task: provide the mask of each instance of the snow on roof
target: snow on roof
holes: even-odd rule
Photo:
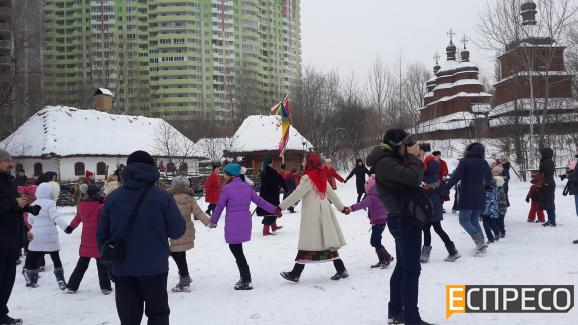
[[[440,73],[452,71],[459,67],[459,63],[457,61],[453,60],[447,60],[441,67],[439,71],[437,72],[438,74]]]
[[[518,116],[517,120],[512,116],[502,116],[498,117],[494,117],[489,120],[490,127],[494,127],[516,125],[530,125],[532,118],[529,116]],[[553,124],[557,123],[561,124],[566,123],[576,123],[578,120],[578,113],[570,113],[566,114],[555,114],[547,115],[546,118],[545,124]],[[541,117],[537,115],[533,116],[534,124],[539,125]]]
[[[565,71],[521,71],[519,72],[511,75],[501,80],[493,85],[497,85],[505,82],[517,77],[538,76],[546,77],[547,76],[566,76],[570,77],[574,76],[572,74]]]
[[[113,93],[109,90],[105,88],[98,88],[96,92],[95,91],[95,95],[101,94],[106,95],[113,96]]]
[[[456,98],[463,97],[492,97],[492,95],[484,92],[478,93],[473,93],[461,92],[459,93],[451,96],[447,96],[440,99],[434,102],[428,104],[427,106],[433,105],[442,102],[444,102],[452,100]]]
[[[525,98],[523,99],[518,99],[517,101],[513,101],[498,105],[491,110],[489,117],[494,117],[506,114],[515,110],[522,111],[528,111],[534,106],[532,98]],[[570,98],[549,98],[547,110],[578,110],[578,100]],[[534,99],[536,107],[538,110],[537,115],[544,107],[544,98],[536,98]]]
[[[470,127],[471,122],[476,118],[472,113],[468,112],[457,112],[430,120],[420,124],[418,127],[418,133],[425,133],[439,131],[452,130]]]
[[[468,85],[483,85],[479,80],[473,79],[462,79],[452,83],[445,83],[437,85],[434,89],[435,90],[447,89],[452,88],[457,86]]]
[[[473,104],[471,105],[472,109],[472,112],[476,114],[486,114],[491,111],[492,108],[490,104]]]
[[[144,150],[155,156],[165,156],[156,147],[158,143],[154,138],[162,125],[167,125],[174,134],[175,141],[180,144],[184,143],[190,148],[194,148],[194,143],[179,132],[162,119],[123,115],[117,115],[91,110],[86,110],[62,106],[48,106],[32,116],[11,135],[0,143],[0,146],[5,147],[16,156],[37,157],[52,154],[59,156],[126,156],[137,150]],[[197,157],[197,152],[192,154]]]
[[[263,151],[273,151],[278,150],[282,130],[278,123],[277,116],[272,116],[254,115],[246,118],[233,136],[230,151],[236,153]],[[289,141],[286,150],[296,150],[300,151],[312,149],[312,144],[306,139],[291,125],[289,133]]]

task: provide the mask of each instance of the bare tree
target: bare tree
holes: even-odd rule
[[[386,65],[382,62],[381,57],[377,54],[369,73],[366,88],[366,95],[370,104],[376,111],[380,122],[384,121],[384,114],[385,106],[390,89],[389,86],[389,71]]]
[[[166,122],[160,123],[155,132],[154,139],[154,146],[159,155],[166,157],[172,162],[173,158],[179,156],[180,152],[180,147],[179,138],[181,135],[176,129]]]

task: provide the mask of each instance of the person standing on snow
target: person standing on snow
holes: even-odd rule
[[[368,217],[372,226],[370,244],[375,250],[378,257],[378,263],[370,267],[386,269],[394,259],[382,244],[382,235],[385,229],[387,221],[387,211],[380,199],[376,186],[375,175],[371,175],[368,179],[365,185],[366,197],[361,201],[350,207],[351,213],[363,209],[368,209]]]
[[[210,204],[205,212],[205,213],[210,216],[214,210],[219,199],[221,188],[221,178],[218,173],[219,166],[213,165],[211,173],[207,179],[204,185],[203,190],[205,193],[205,202]]]
[[[280,191],[281,187],[285,192],[289,192],[285,180],[281,176],[272,166],[272,157],[266,156],[263,160],[261,173],[260,175],[261,179],[259,195],[268,202],[276,206],[280,203]],[[277,218],[275,214],[262,208],[257,208],[256,214],[263,217],[262,223],[263,225],[263,236],[267,236],[272,235],[271,230],[274,232],[284,227],[278,226],[276,222]]]
[[[336,180],[340,181],[342,183],[346,182],[345,181],[336,171],[332,166],[332,162],[331,159],[325,159],[325,164],[322,169],[325,174],[328,181],[333,190],[337,190]]]
[[[422,240],[422,225],[418,222],[417,217],[402,202],[407,201],[408,193],[412,193],[421,186],[424,172],[424,162],[419,158],[420,148],[414,137],[402,129],[389,129],[384,136],[383,143],[372,150],[366,160],[367,164],[376,170],[376,177],[379,195],[388,212],[387,224],[390,232],[395,240],[397,261],[390,280],[390,300],[388,306],[388,324],[426,325],[430,324],[421,319],[418,306],[419,279],[421,270],[420,256]]]
[[[317,153],[309,153],[305,160],[305,171],[299,185],[292,194],[283,201],[279,206],[282,211],[294,205],[297,201],[302,200],[301,217],[298,250],[293,270],[289,272],[282,272],[281,276],[290,282],[298,282],[306,264],[332,261],[337,272],[330,280],[346,279],[349,275],[342,260],[339,256],[338,250],[346,244],[339,223],[331,206],[335,205],[337,209],[346,214],[350,214],[350,209],[344,206],[339,198],[330,186],[321,167],[321,161]]]
[[[281,167],[281,171],[279,173],[284,180],[288,191],[284,191],[283,195],[283,199],[285,199],[293,192],[296,187],[295,181],[294,180],[293,173],[287,171],[286,165],[282,163]],[[287,210],[291,213],[295,213],[294,207],[291,207]]]
[[[369,177],[370,174],[362,159],[356,159],[356,165],[350,173],[345,180],[346,183],[350,179],[355,175],[356,179],[356,187],[358,196],[357,199],[357,203],[359,203],[366,192],[365,187],[366,180],[365,177],[366,173]]]
[[[492,180],[492,176],[489,164],[485,159],[485,149],[483,145],[479,143],[472,143],[466,149],[464,157],[459,163],[448,182],[448,186],[450,189],[459,182],[461,182],[459,193],[458,209],[459,209],[459,223],[472,238],[476,246],[474,253],[478,255],[485,253],[487,245],[479,220],[483,209],[484,209],[485,191],[490,189],[490,185]]]
[[[424,161],[425,171],[423,181],[426,194],[433,204],[433,220],[425,226],[423,231],[424,237],[424,241],[420,259],[422,263],[427,263],[429,260],[432,248],[431,243],[431,229],[432,227],[444,243],[449,255],[445,260],[447,262],[453,262],[460,258],[461,256],[457,250],[454,243],[442,227],[441,222],[443,219],[443,202],[442,197],[443,193],[446,189],[442,187],[442,182],[440,176],[440,172],[441,164],[434,154],[426,157]]]
[[[237,164],[230,164],[224,167],[224,186],[215,210],[211,218],[210,228],[216,228],[218,222],[223,211],[226,209],[224,236],[227,243],[236,261],[240,275],[240,280],[235,283],[234,290],[253,290],[251,271],[243,251],[243,243],[250,241],[252,225],[250,207],[251,201],[266,211],[281,218],[280,210],[269,202],[257,195],[253,188],[240,179],[241,166]]]
[[[186,230],[184,235],[178,239],[170,240],[170,246],[171,256],[177,265],[179,274],[179,283],[173,288],[173,292],[190,292],[191,279],[187,265],[186,252],[194,247],[195,233],[195,227],[191,215],[193,215],[196,220],[200,220],[207,227],[210,223],[210,219],[202,210],[198,205],[195,198],[193,190],[191,189],[189,180],[186,177],[180,176],[172,178],[171,187],[168,192],[173,195],[180,212],[186,223]]]
[[[167,238],[179,239],[186,232],[186,224],[173,197],[165,190],[155,186],[155,182],[161,177],[152,157],[146,151],[135,151],[127,158],[127,166],[122,169],[122,186],[114,191],[107,197],[98,223],[97,236],[98,247],[102,247],[112,239],[122,235],[125,257],[120,263],[112,265],[111,273],[115,283],[115,294],[117,311],[121,324],[140,324],[143,314],[143,304],[149,324],[168,325],[170,312],[167,289],[169,246]]]
[[[553,150],[550,148],[544,148],[539,151],[540,164],[538,169],[544,176],[544,184],[541,190],[539,200],[540,208],[546,211],[549,219],[542,225],[545,227],[556,227],[555,190],[556,185],[555,182],[555,164],[553,160],[554,154]]]
[[[112,289],[107,267],[100,262],[100,250],[97,244],[96,233],[101,212],[103,205],[100,190],[97,185],[89,185],[85,199],[78,203],[77,208],[77,213],[65,231],[69,235],[82,223],[83,223],[81,240],[79,252],[79,258],[76,266],[69,279],[67,286],[67,293],[73,294],[76,293],[92,258],[96,260],[100,288],[103,295],[107,295],[111,293]]]

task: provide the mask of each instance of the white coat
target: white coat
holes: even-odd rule
[[[41,208],[40,213],[36,216],[29,214],[28,217],[28,221],[31,225],[31,229],[30,231],[34,237],[30,243],[28,248],[30,251],[49,252],[57,251],[60,249],[59,244],[58,232],[56,226],[57,224],[63,231],[69,226],[59,213],[57,209],[56,204],[52,199],[53,191],[53,186],[49,183],[42,183],[37,187],[36,194],[36,199],[31,205],[39,205]]]

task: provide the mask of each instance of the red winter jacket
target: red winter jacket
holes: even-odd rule
[[[335,190],[337,189],[336,183],[336,179],[343,183],[346,181],[336,172],[336,171],[333,167],[329,167],[325,166],[322,169],[326,176],[331,187]]]
[[[69,227],[76,229],[81,222],[83,223],[81,241],[79,252],[80,257],[100,258],[100,251],[98,247],[96,235],[98,224],[98,222],[103,205],[100,201],[80,201],[77,206],[77,214],[71,222]]]
[[[212,172],[205,183],[204,187],[206,194],[205,198],[205,202],[212,204],[216,204],[219,200],[221,189],[221,182],[219,174],[216,172]]]

